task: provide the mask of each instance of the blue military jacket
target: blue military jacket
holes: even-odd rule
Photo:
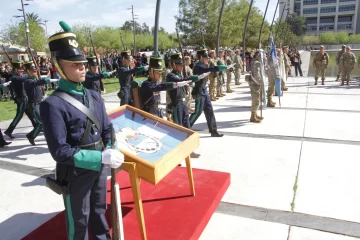
[[[27,76],[21,76],[14,74],[13,74],[11,78],[11,83],[10,85],[14,92],[16,97],[19,98],[25,98],[26,96],[26,94],[24,88],[24,84],[23,84],[27,78]]]
[[[101,93],[100,81],[103,77],[103,75],[101,74],[96,74],[92,72],[88,71],[86,74],[86,78],[84,84],[83,84],[85,88],[96,91],[99,93]]]
[[[161,117],[161,108],[159,107],[161,103],[160,91],[164,91],[166,90],[173,89],[173,83],[161,82],[163,83],[159,82],[152,81],[149,77],[148,80],[144,81],[141,86],[140,93],[142,104],[142,109],[154,115]]]
[[[77,146],[80,144],[86,128],[87,117],[76,108],[59,97],[51,95],[40,104],[40,112],[44,130],[44,134],[48,145],[49,150],[53,158],[57,163],[58,171],[65,171],[70,167],[74,167],[82,169],[97,171],[101,170],[102,154],[100,150],[89,150],[81,149]],[[103,101],[97,92],[90,90],[85,91],[82,85],[61,79],[57,91],[62,91],[67,93],[80,102],[87,106],[89,97],[93,98],[94,109],[93,113],[97,118],[100,124],[100,130],[93,126],[88,139],[85,144],[89,144],[94,143],[102,139],[103,143],[108,146],[111,142],[111,128],[110,121],[107,115]],[[89,95],[86,94],[88,91]]]
[[[41,87],[42,86],[46,84],[46,81],[42,79],[40,80],[39,80],[35,78],[27,78],[24,83],[24,86],[26,94],[28,98],[28,102],[31,103],[40,103],[43,98],[44,97],[42,92]]]
[[[202,62],[200,61],[194,66],[193,73],[196,75],[200,75],[204,73],[211,72],[218,72],[219,70],[220,69],[216,66],[212,67],[209,67]],[[195,85],[192,92],[192,95],[205,95],[207,94],[206,90],[206,86],[208,78],[209,77],[204,77],[206,78],[201,79],[195,83]]]
[[[185,87],[178,87],[178,88],[171,90],[168,91],[171,101],[172,104],[175,105],[179,102],[184,102],[185,100],[186,95],[186,91]],[[191,76],[189,77],[184,78],[182,75],[182,73],[175,70],[173,70],[173,71],[166,75],[166,82],[170,83],[171,82],[179,82],[191,80]]]
[[[119,71],[118,75],[119,81],[121,88],[128,87],[126,88],[130,88],[131,84],[131,75],[134,74],[139,71],[137,68],[135,68],[131,69],[131,68],[127,66],[121,65],[119,69]]]

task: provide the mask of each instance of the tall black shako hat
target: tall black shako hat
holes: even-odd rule
[[[17,70],[23,71],[22,66],[22,62],[21,61],[17,59],[17,60],[14,61],[10,64],[12,64],[12,68],[15,69],[19,69]]]
[[[162,58],[157,56],[151,56],[150,59],[149,64],[149,68],[155,71],[160,72],[163,70],[162,62]]]
[[[50,51],[55,65],[61,77],[65,80],[67,80],[65,75],[59,66],[58,61],[61,60],[66,62],[79,63],[83,63],[87,62],[83,55],[78,47],[78,44],[76,40],[76,35],[71,32],[70,26],[63,21],[58,22],[64,31],[65,32],[60,32],[53,35],[49,37],[48,42]]]
[[[130,60],[131,58],[131,54],[129,50],[125,50],[121,52],[121,58],[123,59]]]
[[[199,50],[197,50],[197,56],[198,58],[202,57],[205,58],[209,58],[209,56],[205,45],[203,45],[203,48]]]
[[[172,56],[170,58],[173,63],[179,65],[184,65],[184,61],[183,61],[181,53],[177,52],[170,55]]]
[[[96,56],[95,57],[93,53],[90,53],[90,55],[86,57],[87,61],[89,66],[98,66]]]
[[[28,62],[24,63],[24,65],[26,69],[26,70],[31,71],[36,71],[37,69],[33,61],[30,59]]]

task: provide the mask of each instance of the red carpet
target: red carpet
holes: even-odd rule
[[[141,191],[143,202],[146,229],[148,240],[187,240],[198,239],[203,231],[230,184],[230,174],[228,173],[193,169],[196,197],[191,197],[186,168],[178,167],[173,171],[157,185],[153,185],[143,181],[141,183]],[[128,174],[122,170],[117,176],[117,181],[120,183],[125,240],[141,240],[138,225]],[[22,240],[66,240],[64,211],[39,227],[27,236]],[[110,211],[107,211],[107,218],[110,225]],[[110,198],[110,190],[108,193],[108,203]],[[108,181],[108,189],[110,189],[110,181]],[[110,210],[110,204],[107,209]]]

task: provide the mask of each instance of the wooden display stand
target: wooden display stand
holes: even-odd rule
[[[169,151],[163,156],[152,163],[126,151],[120,150],[125,155],[125,162],[121,165],[120,169],[129,173],[129,174],[133,195],[141,236],[143,240],[147,239],[140,188],[140,183],[141,179],[155,185],[159,182],[181,163],[185,158],[191,194],[195,197],[195,190],[191,165],[190,160],[190,155],[199,145],[199,134],[191,130],[157,117],[133,107],[125,105],[107,112],[110,117],[112,114],[126,110],[131,111],[132,113],[141,115],[145,119],[150,119],[158,123],[160,123],[177,131],[180,131],[187,134],[187,138],[175,147]],[[112,188],[111,193],[114,192]]]

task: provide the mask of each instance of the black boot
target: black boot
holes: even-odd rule
[[[0,140],[0,147],[3,147],[8,145],[12,143],[13,142],[7,142],[4,140]]]
[[[35,146],[35,142],[33,141],[36,140],[28,135],[26,135],[27,138],[31,145]]]
[[[224,135],[217,132],[218,131],[213,131],[215,132],[211,133],[211,137],[223,137]]]
[[[7,130],[3,133],[9,137],[9,138],[14,139],[14,137],[11,132],[10,132]]]

